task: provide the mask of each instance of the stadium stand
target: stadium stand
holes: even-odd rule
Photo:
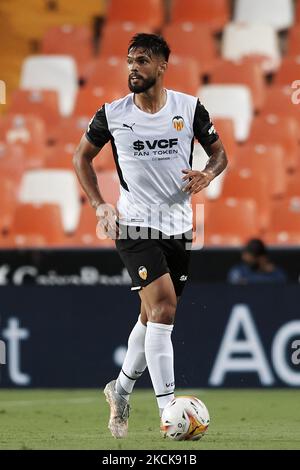
[[[223,184],[221,198],[235,198],[240,200],[247,199],[251,199],[255,201],[259,219],[259,230],[264,231],[268,228],[270,219],[270,208],[271,200],[268,188],[267,176],[261,172],[259,173],[255,172],[250,168],[245,168],[228,171],[226,174]]]
[[[80,212],[80,203],[77,180],[73,172],[68,170],[50,169],[42,169],[40,170],[26,171],[23,176],[20,187],[19,198],[20,202],[24,203],[41,204],[50,203],[59,204],[62,216],[62,221],[65,232],[74,232],[78,223]]]
[[[86,130],[92,114],[85,116],[75,116],[65,119],[58,123],[55,129],[54,136],[54,143],[59,144],[69,144],[78,145],[79,141]]]
[[[190,22],[188,23],[178,23],[167,25],[163,30],[163,34],[170,45],[173,54],[175,55],[193,59],[198,62],[199,72],[197,73],[209,74],[216,62],[217,58],[217,49],[213,35],[210,27],[201,23]],[[205,43],[205,47],[201,46]]]
[[[124,0],[114,0],[109,2],[107,12],[107,22],[109,23],[119,21],[124,22],[128,21],[132,22],[141,23],[147,22],[148,26],[154,31],[159,31],[163,25],[164,19],[164,13],[163,2],[160,0],[143,0],[143,3],[139,0],[127,0],[125,3]]]
[[[81,78],[84,74],[86,63],[92,60],[94,56],[93,39],[92,30],[86,25],[71,25],[67,24],[48,29],[44,35],[41,42],[41,54],[58,55],[67,55],[71,56],[75,59],[77,66],[78,74]]]
[[[274,82],[279,85],[290,85],[299,77],[300,67],[300,55],[297,56],[289,57],[284,58],[276,76]]]
[[[272,197],[281,197],[285,194],[287,181],[286,168],[286,157],[284,148],[271,142],[268,144],[248,144],[238,149],[236,158],[234,168],[240,170],[250,170],[253,174],[258,175],[263,174],[266,180],[266,187],[271,198]]]
[[[251,24],[230,23],[225,26],[224,31],[221,50],[223,59],[235,61],[248,56],[252,56],[260,58],[263,71],[266,73],[274,72],[278,69],[281,60],[279,42],[275,29],[271,25]]]
[[[296,105],[298,99],[300,102],[300,95],[297,91],[298,86],[295,83],[294,87],[289,84],[284,86],[280,85],[274,85],[267,88],[264,105],[261,115],[268,115],[273,114],[277,115],[288,116],[299,120],[300,116],[300,107]]]
[[[121,89],[121,81],[117,77],[115,81],[120,81],[120,85],[113,86],[113,84],[105,85],[88,85],[83,88],[79,89],[76,100],[75,106],[73,112],[73,116],[77,117],[77,119],[82,116],[89,117],[89,120],[102,105],[103,103],[112,101],[119,98],[121,96],[128,93],[128,89],[124,85],[124,81]]]
[[[268,144],[275,143],[281,145],[284,149],[285,154],[286,168],[291,171],[293,171],[298,168],[299,164],[299,123],[293,118],[276,114],[270,114],[254,119],[251,129],[249,140],[250,141],[257,144]]]
[[[286,198],[299,197],[300,197],[300,187],[299,183],[300,179],[300,172],[298,171],[292,174],[287,176],[286,185],[286,190],[285,194]]]
[[[299,245],[300,241],[300,197],[291,197],[293,198],[288,198],[282,201],[275,202],[271,210],[271,218],[268,231],[264,237],[267,243],[274,245]]]
[[[126,85],[126,91],[128,92],[127,84],[128,80],[127,67],[126,60],[114,56],[107,58],[100,58],[95,61],[92,68],[90,69],[90,73],[87,79],[88,86],[102,86],[106,88],[105,92],[110,90],[111,88],[115,89],[124,90]]]
[[[26,159],[26,168],[34,168],[41,167],[43,164],[45,156],[46,132],[46,127],[44,121],[39,118],[32,115],[10,114],[6,114],[0,121],[0,140],[7,143],[18,145],[23,147]]]
[[[291,28],[288,33],[288,37],[287,52],[289,56],[296,56],[300,54],[300,25],[298,24],[297,24]]]
[[[17,89],[12,92],[9,112],[13,114],[32,115],[41,119],[45,124],[47,128],[47,133],[50,140],[58,121],[60,120],[58,92],[54,90],[25,90]]]
[[[296,23],[299,24],[300,22],[300,5],[299,0],[296,0],[295,6],[296,12]]]
[[[58,92],[59,100],[59,107],[61,115],[66,116],[70,115],[73,111],[77,90],[77,70],[75,61],[71,56],[57,55],[39,55],[29,57],[24,61],[22,69],[20,85],[22,89],[46,89],[55,90]]]
[[[300,1],[284,0],[143,0],[88,0],[28,0],[22,7],[19,0],[2,0],[0,4],[0,79],[6,82],[8,104],[0,106],[0,246],[102,246],[114,246],[110,241],[98,241],[95,232],[95,218],[75,177],[72,164],[72,155],[92,116],[101,105],[128,93],[126,55],[128,41],[136,31],[161,32],[170,44],[172,52],[165,81],[166,87],[199,96],[209,110],[229,156],[229,170],[214,181],[204,192],[193,197],[192,205],[197,201],[205,204],[206,244],[212,246],[243,244],[248,235],[262,234],[268,243],[286,246],[300,243],[300,228],[298,223],[299,173],[300,152],[299,141],[300,96],[298,83],[300,66]],[[108,201],[115,204],[118,197],[118,181],[111,145],[107,144],[94,161],[101,189]],[[33,233],[24,234],[26,222],[16,223],[16,216],[24,209],[29,217],[45,221],[48,213],[50,226],[57,224],[58,229],[49,229],[49,238],[44,232],[43,223],[32,223]],[[195,142],[193,168],[201,169],[208,158],[201,146]],[[228,233],[226,217],[234,223]],[[55,186],[60,195],[53,197]],[[248,222],[242,213],[248,213]]]
[[[70,143],[66,144],[60,144],[53,146],[49,146],[46,150],[46,155],[45,162],[43,167],[49,169],[62,169],[69,170],[73,171],[73,166],[72,159],[77,145]]]
[[[240,142],[244,141],[248,138],[253,115],[253,105],[251,93],[249,87],[242,85],[221,85],[206,85],[201,88],[198,94],[200,99],[210,112],[211,116],[214,118],[228,118],[233,120],[234,126],[235,139]]]
[[[0,178],[6,178],[11,181],[17,184],[19,183],[22,175],[25,170],[29,165],[27,164],[26,151],[22,145],[0,141]]]
[[[1,235],[7,234],[11,229],[12,224],[13,220],[13,216],[17,203],[17,185],[13,179],[8,178],[6,174],[1,171],[0,182],[0,195],[1,199],[0,210],[0,231]]]
[[[201,0],[200,2],[197,0],[185,0],[184,2],[180,0],[173,0],[173,4],[171,14],[171,20],[173,23],[196,22],[206,24],[215,31],[221,31],[225,25],[229,21],[230,13],[229,1],[225,0]]]
[[[178,56],[174,55],[170,57],[167,72],[165,78],[165,84],[166,88],[177,90],[189,94],[196,95],[200,85],[200,68],[196,60],[192,58],[187,58],[183,56]]]
[[[257,1],[249,0],[236,0],[233,18],[235,22],[268,24],[278,30],[285,30],[291,27],[294,22],[294,9],[293,0],[261,0]]]
[[[254,109],[256,111],[260,111],[264,104],[266,90],[266,86],[263,74],[261,68],[257,62],[245,61],[235,62],[223,61],[225,62],[220,61],[213,69],[210,78],[210,83],[215,84],[242,84],[248,86],[251,91]]]
[[[15,211],[10,235],[8,239],[8,243],[12,243],[19,247],[45,247],[64,246],[66,243],[66,238],[63,227],[60,208],[58,204],[18,204]]]
[[[207,203],[208,208],[205,219],[205,245],[210,246],[220,246],[224,245],[231,246],[241,246],[245,240],[258,236],[259,232],[258,216],[256,204],[253,199],[245,199],[227,198],[224,200],[211,201]]]

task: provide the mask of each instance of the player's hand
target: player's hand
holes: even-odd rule
[[[182,174],[183,173],[186,175],[182,177],[183,182],[189,180],[188,184],[185,185],[182,189],[182,191],[190,194],[194,194],[197,193],[207,187],[214,178],[214,175],[208,172],[202,171],[196,171],[188,169],[182,170]]]
[[[118,216],[116,208],[113,205],[106,203],[99,205],[96,210],[96,216],[98,220],[96,230],[97,238],[102,239],[110,238],[114,240],[118,238],[119,233],[119,229],[117,223]]]

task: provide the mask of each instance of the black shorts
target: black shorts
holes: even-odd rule
[[[165,234],[156,230],[143,227],[128,227],[120,224],[121,236],[116,241],[116,247],[121,258],[132,280],[132,290],[139,290],[146,286],[164,274],[169,273],[173,282],[175,290],[177,296],[180,296],[187,281],[192,237],[192,230],[183,234],[171,236],[167,238]]]

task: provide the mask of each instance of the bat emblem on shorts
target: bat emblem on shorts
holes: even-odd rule
[[[146,280],[147,278],[148,273],[146,267],[144,266],[140,266],[138,270],[138,273],[141,279]]]

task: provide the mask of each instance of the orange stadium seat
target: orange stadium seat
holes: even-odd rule
[[[47,30],[41,42],[41,54],[58,54],[71,55],[76,61],[78,69],[78,74],[81,78],[82,73],[82,69],[88,61],[92,59],[94,54],[93,47],[93,41],[92,32],[89,27],[84,25],[80,26],[67,24],[60,26],[55,26]]]
[[[223,184],[221,197],[224,198],[249,199],[255,200],[259,218],[259,225],[262,230],[264,230],[268,227],[270,214],[270,206],[271,200],[268,188],[267,176],[263,172],[259,173],[255,173],[250,169],[233,170],[235,169],[227,172],[226,173]]]
[[[17,114],[8,114],[0,119],[0,138],[10,143],[19,143],[24,145],[30,142],[34,142],[38,145],[44,145],[46,140],[46,131],[44,123],[39,118],[32,116],[27,116],[19,113]]]
[[[40,118],[30,115],[30,116],[18,114],[8,114],[0,119],[0,140],[12,144],[17,144],[23,147],[26,154],[26,166],[29,168],[34,168],[42,166],[44,161],[46,137],[46,130],[44,122]]]
[[[266,187],[270,197],[281,197],[285,194],[287,178],[286,173],[286,157],[284,148],[279,145],[270,143],[268,144],[250,144],[240,147],[237,152],[237,157],[235,163],[235,168],[238,170],[250,170],[255,175],[264,175],[266,179]]]
[[[289,56],[295,56],[300,55],[300,25],[298,24],[297,24],[289,30],[288,37],[287,51]]]
[[[50,146],[46,151],[46,157],[44,165],[44,168],[53,169],[63,169],[74,170],[72,159],[77,146],[73,144],[59,144],[61,145]]]
[[[273,204],[271,212],[271,220],[268,232],[267,233],[264,238],[267,243],[281,245],[300,245],[300,197],[294,197],[292,198],[288,198],[282,201],[278,201]]]
[[[204,233],[205,245],[212,246],[228,245],[229,246],[240,246],[244,244],[247,239],[258,236],[259,232],[259,228],[256,204],[253,199],[241,199],[230,198],[207,203],[208,207],[208,212],[205,221]]]
[[[17,203],[17,186],[12,180],[8,179],[0,173],[0,196],[1,200],[0,209],[0,233],[3,234],[8,233],[11,227],[13,220],[13,216]]]
[[[152,33],[151,29],[147,22],[143,23],[137,23],[126,21],[128,22],[118,22],[106,23],[103,28],[102,33],[100,47],[100,57],[112,57],[110,56],[121,57],[125,62],[127,55],[128,45],[133,35],[139,32]]]
[[[78,226],[76,231],[72,237],[72,246],[85,247],[91,246],[92,247],[111,248],[115,248],[115,242],[110,239],[99,239],[96,234],[97,220],[95,210],[87,203],[82,205],[81,213]]]
[[[221,30],[225,24],[229,21],[230,17],[229,4],[228,0],[183,0],[173,0],[172,5],[171,21],[174,23],[190,21],[208,24],[216,31]]]
[[[232,165],[236,157],[237,146],[235,138],[234,127],[234,122],[230,119],[214,118],[213,120],[214,126],[219,135],[220,139],[221,139],[226,151],[230,166]]]
[[[286,167],[288,170],[293,171],[299,166],[299,123],[291,117],[281,116],[277,114],[272,114],[259,117],[253,120],[252,126],[249,139],[249,143],[262,144],[278,144],[284,147]]]
[[[74,110],[73,113],[74,116],[88,116],[90,119],[100,107],[106,102],[110,102],[114,100],[118,99],[125,95],[129,93],[127,86],[127,79],[124,79],[122,88],[116,86],[110,88],[105,85],[93,85],[84,87],[78,92]]]
[[[298,92],[296,88],[292,88],[291,84],[286,86],[278,85],[279,86],[273,85],[267,89],[265,102],[262,110],[262,114],[275,114],[292,117],[298,120],[300,119],[300,108],[299,104],[300,100],[300,88],[298,85]],[[298,105],[293,102],[294,100],[298,100]]]
[[[124,89],[124,87],[127,87],[128,77],[128,69],[127,65],[126,58],[111,57],[109,58],[100,58],[95,61],[88,77],[87,82],[88,86],[101,86],[105,87],[105,91],[112,89]]]
[[[27,171],[23,174],[19,192],[19,201],[23,203],[38,204],[58,204],[61,209],[61,213],[63,226],[66,233],[72,233],[76,228],[78,223],[80,212],[80,195],[78,189],[78,181],[74,171],[63,169],[43,168],[43,169]]]
[[[85,116],[81,116],[79,112],[77,117],[76,116],[65,119],[60,122],[59,123],[55,130],[55,144],[71,144],[78,145],[80,140],[82,136],[85,132],[88,126],[88,124],[92,116],[95,111],[95,107],[93,112]]]
[[[296,3],[296,22],[299,23],[300,23],[300,4],[299,0]]]
[[[179,23],[166,26],[163,31],[163,35],[168,42],[171,48],[172,54],[187,58],[191,58],[197,61],[199,68],[199,73],[210,73],[217,60],[217,52],[215,42],[210,28],[206,25],[198,23]]]
[[[300,54],[297,56],[289,57],[285,57],[282,61],[282,63],[275,76],[274,83],[277,85],[291,85],[295,80],[299,79],[300,75]]]
[[[166,88],[175,90],[196,96],[199,89],[200,83],[199,65],[197,63],[194,59],[182,57],[171,55],[164,81]]]
[[[62,222],[60,209],[58,205],[52,204],[44,204],[40,205],[28,204],[18,204],[14,216],[12,228],[12,237],[16,245],[24,247],[37,246],[62,246],[66,244],[66,237],[64,233]]]
[[[0,177],[8,179],[18,185],[23,173],[27,167],[26,154],[24,147],[18,144],[12,144],[0,141]]]
[[[10,113],[19,113],[25,115],[31,114],[43,120],[47,127],[47,132],[49,132],[49,127],[52,130],[60,119],[58,93],[54,90],[24,90],[18,89],[13,92],[11,96],[11,100],[9,109]]]
[[[300,172],[299,170],[291,174],[290,173],[287,177],[287,181],[286,192],[285,194],[286,198],[296,197],[300,197]]]
[[[251,90],[254,108],[257,111],[261,110],[264,102],[265,92],[266,85],[265,87],[264,77],[260,66],[256,62],[252,61],[239,62],[219,61],[213,69],[210,78],[210,83],[239,84],[247,85]]]
[[[140,23],[147,23],[153,32],[160,30],[164,22],[164,9],[162,0],[143,0],[142,2],[139,0],[122,0],[110,0],[107,11],[107,16],[106,18],[108,23],[117,21],[126,22],[126,21]]]

